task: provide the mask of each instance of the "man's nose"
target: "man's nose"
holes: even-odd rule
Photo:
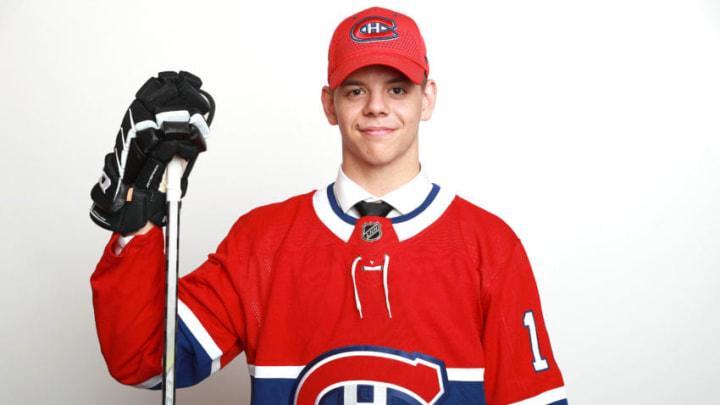
[[[388,111],[388,105],[387,100],[385,96],[382,91],[374,91],[369,93],[364,109],[364,112],[366,115],[377,116],[387,115]]]

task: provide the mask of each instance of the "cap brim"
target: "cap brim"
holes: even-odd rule
[[[347,62],[338,66],[329,78],[329,85],[331,89],[336,89],[350,74],[358,69],[368,66],[375,65],[385,65],[397,69],[409,79],[416,84],[422,84],[425,71],[424,67],[413,60],[405,56],[392,53],[379,53],[375,49],[373,52],[355,55]]]

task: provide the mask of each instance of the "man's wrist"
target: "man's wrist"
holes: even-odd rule
[[[123,250],[127,244],[129,244],[133,237],[146,234],[156,226],[152,222],[148,221],[143,227],[136,231],[130,233],[124,234],[119,235],[112,247],[112,251],[115,255],[119,255]]]

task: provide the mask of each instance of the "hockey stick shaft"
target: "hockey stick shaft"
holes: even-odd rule
[[[179,265],[179,225],[181,202],[181,193],[182,161],[179,157],[175,156],[168,165],[167,172],[167,192],[166,196],[168,213],[166,233],[166,300],[165,323],[165,338],[163,362],[163,405],[175,405],[175,370],[177,323],[177,292]]]

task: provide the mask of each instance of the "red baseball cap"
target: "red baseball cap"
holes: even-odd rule
[[[424,40],[415,22],[408,16],[381,7],[372,7],[348,17],[338,25],[334,33],[329,47],[328,80],[329,86],[334,90],[352,72],[363,67],[377,64],[389,66],[399,70],[412,81],[417,84],[421,83],[424,75],[429,74],[429,67]]]

